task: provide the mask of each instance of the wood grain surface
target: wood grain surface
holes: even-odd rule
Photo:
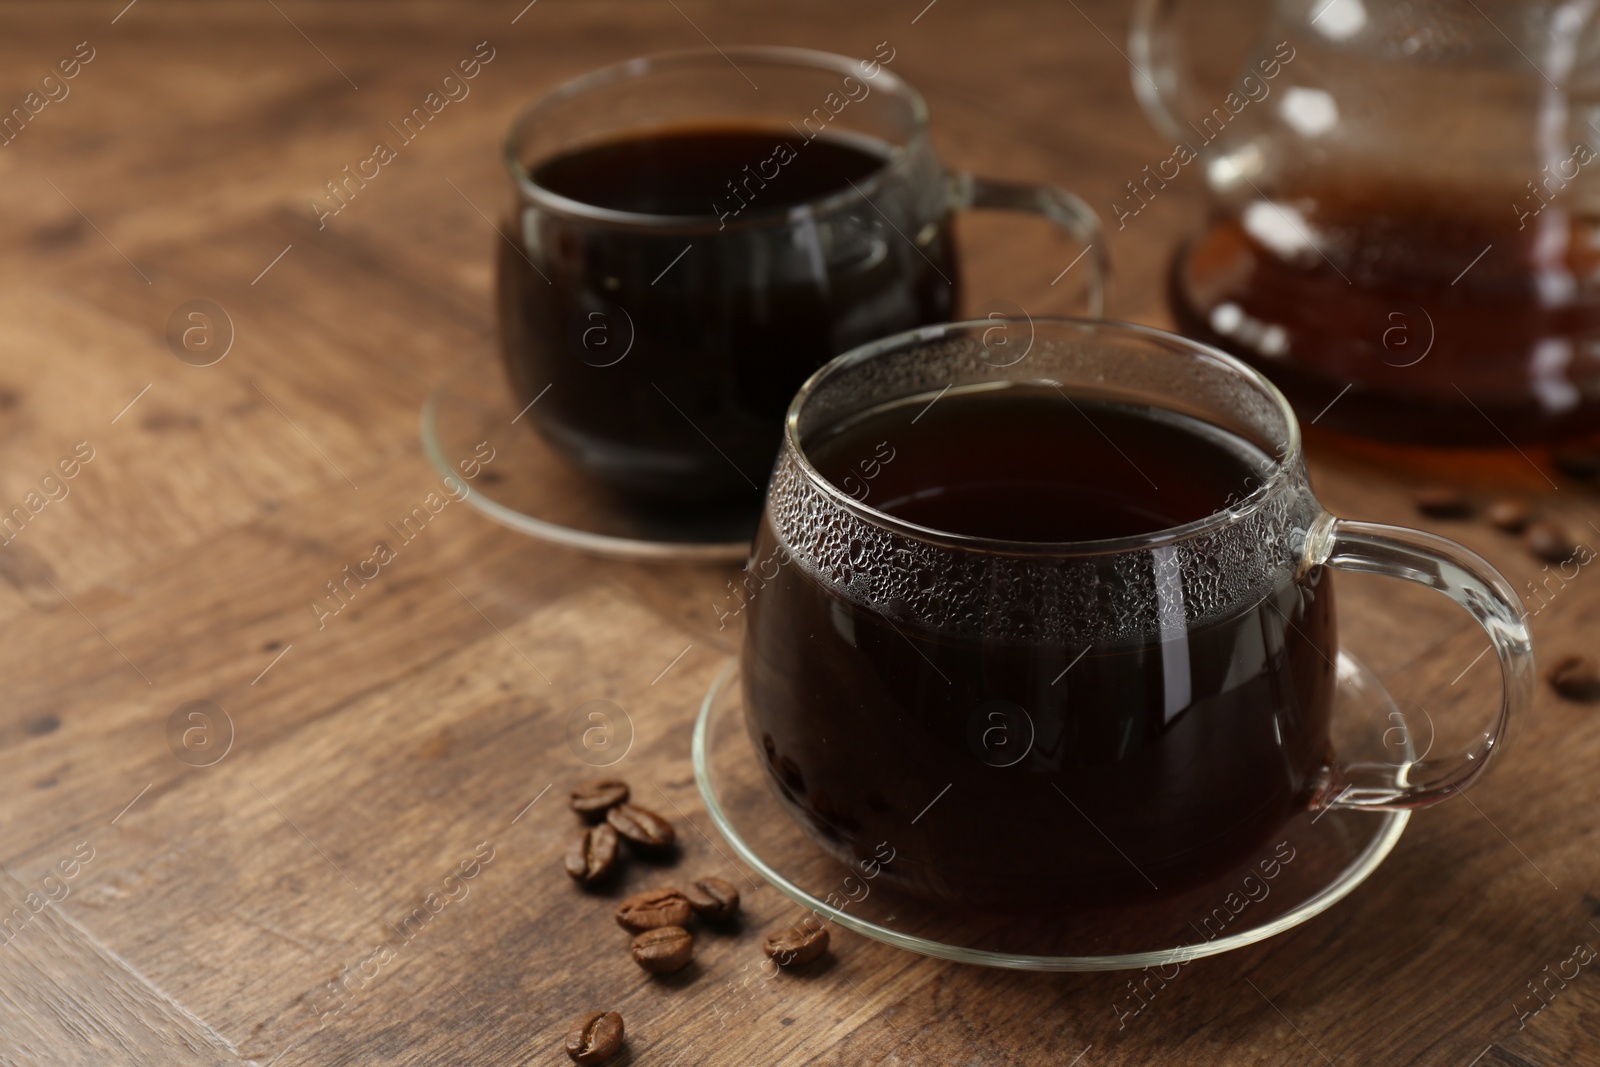
[[[794,44],[859,55],[892,40],[898,70],[929,98],[938,150],[956,168],[1071,186],[1104,213],[1142,167],[1166,154],[1134,106],[1123,55],[1128,14],[1112,0],[712,3],[700,0],[501,0],[466,4],[99,0],[0,7],[0,105],[9,110],[85,41],[94,58],[0,152],[0,511],[21,503],[77,448],[93,455],[0,551],[0,900],[11,914],[0,943],[0,1064],[561,1064],[563,1033],[581,1012],[615,1007],[628,1020],[628,1064],[1369,1064],[1525,1067],[1600,1063],[1600,976],[1587,966],[1519,1020],[1529,988],[1586,942],[1600,945],[1599,708],[1561,701],[1544,684],[1511,749],[1471,797],[1417,815],[1391,859],[1353,896],[1287,935],[1190,966],[1136,1017],[1118,1021],[1128,975],[1030,975],[937,963],[838,931],[828,968],[739,986],[766,930],[796,910],[726,855],[693,784],[688,733],[700,698],[735,646],[716,613],[734,569],[609,563],[525,539],[451,503],[333,618],[309,607],[439,483],[418,445],[418,411],[430,388],[460,359],[493,354],[491,216],[507,196],[498,143],[519,106],[567,77],[647,51],[740,43]],[[618,772],[680,827],[683,873],[719,874],[746,890],[742,933],[705,941],[690,972],[655,980],[628,960],[604,900],[575,893],[561,870],[566,790],[592,772],[567,743],[574,709],[594,699],[624,708],[635,738]],[[1487,717],[1494,669],[1474,624],[1441,598],[1360,577],[1342,582],[1345,645],[1462,739]],[[1409,503],[1414,471],[1314,442],[1313,472],[1326,505],[1346,516],[1428,526],[1483,552],[1524,589],[1544,565],[1485,524],[1422,520]],[[963,219],[973,308],[1003,298],[1036,313],[1071,310],[1072,295],[1052,285],[1072,250],[1031,219]],[[1112,316],[1166,325],[1161,286],[1170,253],[1204,210],[1200,177],[1188,172],[1110,241],[1117,271]],[[465,100],[454,103],[322,229],[308,202],[483,41],[495,52]],[[1593,649],[1600,634],[1600,579],[1587,569],[1530,610],[1540,658]],[[1462,475],[1525,492],[1594,542],[1600,501],[1511,455]],[[206,368],[176,360],[165,336],[174,309],[201,298],[224,307],[235,331],[228,357]],[[218,707],[208,766],[177,759],[168,723],[191,700]],[[664,877],[636,867],[624,889]]]

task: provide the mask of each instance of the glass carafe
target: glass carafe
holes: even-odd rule
[[[1184,332],[1234,352],[1275,379],[1307,421],[1356,436],[1425,445],[1475,447],[1570,437],[1600,429],[1600,0],[1262,0],[1252,5],[1143,0],[1137,9],[1130,53],[1134,89],[1171,150],[1136,176],[1113,211],[1113,229],[1124,228],[1171,182],[1204,180],[1213,207],[1204,229],[1180,250],[1169,278],[1173,312]]]

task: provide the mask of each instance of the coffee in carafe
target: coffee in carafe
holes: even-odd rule
[[[1496,0],[1437,0],[1396,6],[1347,0],[1275,0],[1232,85],[1205,86],[1189,75],[1184,50],[1215,54],[1205,36],[1225,12],[1183,4],[1144,4],[1133,35],[1134,84],[1159,130],[1184,147],[1212,199],[1211,217],[1179,253],[1169,282],[1173,312],[1185,332],[1238,354],[1272,377],[1309,423],[1361,437],[1433,446],[1490,447],[1574,436],[1600,428],[1600,127],[1600,79],[1585,64],[1600,43],[1600,23],[1571,17],[1567,7]]]

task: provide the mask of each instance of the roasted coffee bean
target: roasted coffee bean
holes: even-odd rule
[[[573,840],[564,857],[565,868],[570,877],[585,885],[592,885],[606,878],[616,870],[618,839],[615,830],[608,824],[603,823],[584,830]]]
[[[1415,504],[1419,511],[1425,515],[1436,518],[1465,518],[1473,514],[1472,502],[1465,492],[1455,487],[1436,485],[1419,489],[1415,495]]]
[[[1587,703],[1600,701],[1600,671],[1593,660],[1585,656],[1571,655],[1559,660],[1549,668],[1546,677],[1553,688],[1563,697],[1570,700]]]
[[[1534,518],[1531,506],[1526,500],[1519,498],[1502,498],[1490,503],[1485,512],[1485,518],[1493,525],[1507,532],[1522,533]]]
[[[629,803],[622,803],[606,810],[606,820],[620,835],[634,845],[647,851],[659,852],[669,850],[675,842],[675,832],[671,824],[663,817],[645,808]]]
[[[679,970],[689,963],[693,954],[693,937],[687,930],[678,926],[665,926],[641,932],[631,943],[631,956],[644,970],[661,975]]]
[[[624,1020],[616,1011],[590,1013],[580,1018],[566,1038],[565,1049],[570,1058],[579,1064],[586,1065],[600,1064],[612,1058],[620,1049],[624,1040]]]
[[[673,888],[658,888],[633,895],[622,902],[615,914],[617,922],[630,931],[637,932],[669,926],[686,926],[691,919],[692,911],[689,901],[682,892]]]
[[[572,810],[587,819],[594,821],[602,819],[607,810],[628,800],[631,791],[625,782],[612,779],[598,779],[580,785],[570,794],[570,806]]]
[[[735,886],[719,878],[708,877],[694,881],[684,893],[695,913],[702,918],[713,922],[726,920],[737,912],[740,902],[740,894]]]
[[[1524,542],[1529,551],[1542,560],[1553,563],[1563,562],[1570,558],[1577,549],[1570,534],[1560,525],[1550,520],[1538,520],[1530,524],[1526,529],[1524,536]]]
[[[765,954],[780,967],[797,966],[808,963],[822,955],[828,949],[830,937],[828,929],[813,918],[799,923],[765,939],[764,948]]]
[[[1583,481],[1592,481],[1600,477],[1600,450],[1592,449],[1561,450],[1554,455],[1553,462],[1558,470],[1569,477]]]

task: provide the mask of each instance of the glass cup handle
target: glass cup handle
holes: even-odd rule
[[[1087,258],[1091,274],[1087,298],[1089,318],[1103,317],[1110,266],[1099,217],[1087,203],[1074,194],[1052,185],[989,179],[963,173],[954,175],[955,206],[959,209],[998,210],[1039,214],[1086,246],[1080,258]]]
[[[1328,787],[1315,808],[1382,810],[1413,810],[1427,807],[1469,787],[1482,774],[1492,755],[1506,743],[1511,722],[1525,714],[1533,699],[1535,679],[1531,637],[1516,595],[1508,581],[1486,560],[1460,545],[1429,533],[1405,528],[1344,520],[1324,515],[1310,537],[1310,560],[1341,570],[1401,578],[1438,590],[1466,609],[1482,625],[1498,658],[1503,681],[1500,708],[1479,742],[1459,764],[1422,784],[1412,781],[1422,761],[1409,764],[1398,778],[1393,764],[1355,764],[1335,767]]]

